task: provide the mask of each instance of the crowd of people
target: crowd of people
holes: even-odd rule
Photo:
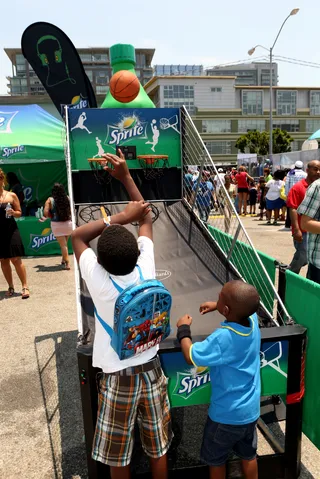
[[[225,192],[221,185],[223,184],[230,199],[239,215],[246,216],[250,207],[249,214],[257,217],[262,221],[266,218],[266,224],[279,226],[279,221],[286,221],[283,230],[292,231],[295,252],[289,268],[292,272],[299,274],[302,267],[308,265],[307,277],[320,285],[320,243],[320,230],[318,224],[320,217],[320,200],[317,195],[320,182],[315,181],[320,179],[320,161],[314,160],[309,162],[305,171],[302,161],[297,161],[292,169],[276,170],[272,173],[268,164],[263,171],[264,175],[256,179],[250,176],[243,165],[238,168],[227,169],[225,173],[221,167],[216,175],[204,168],[199,179],[199,168],[191,165],[185,175],[185,183],[188,201],[195,204],[201,219],[207,224],[211,214],[220,213],[224,214],[225,231],[229,232],[232,213],[231,207],[226,207]]]

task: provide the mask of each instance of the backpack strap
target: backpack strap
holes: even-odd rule
[[[113,285],[117,290],[120,294],[122,293],[124,289],[119,286],[113,279],[110,275],[110,279]],[[136,265],[137,270],[138,269],[140,281],[144,281],[144,278],[141,269],[139,265]]]
[[[107,333],[112,339],[113,333],[113,329],[101,318],[96,309],[96,307],[94,307],[94,312],[97,318]]]
[[[94,307],[94,312],[97,318],[105,330],[109,335],[112,339],[113,334],[113,330],[101,317],[98,313],[96,309],[96,307]],[[110,279],[113,285],[121,295],[124,289],[119,286],[112,278],[110,275]],[[136,269],[137,268],[139,273],[139,277],[141,281],[144,281],[144,278],[141,269],[139,265],[136,265]]]

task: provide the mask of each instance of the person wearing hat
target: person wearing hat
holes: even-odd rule
[[[306,179],[307,175],[307,174],[303,169],[304,166],[302,161],[298,160],[297,162],[296,160],[294,167],[288,174],[285,181],[285,194],[287,198],[291,189],[295,184],[304,179]],[[289,231],[291,227],[291,221],[290,208],[287,207],[287,213],[285,225],[284,229],[288,230]]]

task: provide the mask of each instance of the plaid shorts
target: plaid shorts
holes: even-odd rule
[[[164,455],[168,451],[173,435],[171,427],[170,407],[167,392],[167,380],[161,368],[160,359],[157,357],[144,365],[131,367],[124,370],[109,374],[102,373],[99,385],[99,399],[97,421],[93,445],[92,458],[110,466],[123,467],[130,464],[134,440],[134,428],[137,421],[139,427],[142,446],[146,454],[152,458],[158,458]]]

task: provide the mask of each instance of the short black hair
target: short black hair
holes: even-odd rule
[[[97,249],[97,253],[99,264],[110,274],[122,276],[131,273],[136,266],[139,255],[139,251],[137,241],[134,235],[124,227],[120,225],[113,225],[104,229],[98,241]]]

